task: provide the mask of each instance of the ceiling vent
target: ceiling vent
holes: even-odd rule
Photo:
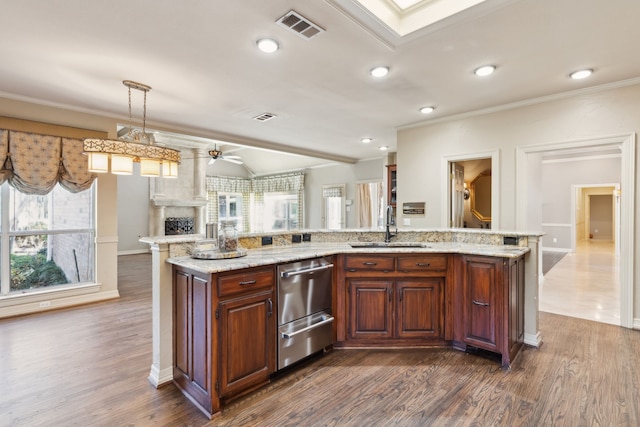
[[[292,31],[305,39],[310,39],[325,31],[324,29],[292,10],[276,21],[280,25]]]
[[[263,113],[263,114],[253,117],[253,119],[261,122],[265,122],[274,118],[277,117],[275,114],[269,113]]]

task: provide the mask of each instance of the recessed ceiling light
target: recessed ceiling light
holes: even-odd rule
[[[373,141],[373,139],[369,137],[366,137],[361,139],[362,143],[369,143]]]
[[[387,75],[389,71],[389,67],[385,66],[378,66],[380,67],[375,67],[370,70],[371,75],[378,78],[383,77]]]
[[[378,146],[379,150],[384,151],[386,151],[390,148],[387,146],[379,146],[379,148]]]
[[[585,69],[583,70],[579,70],[571,73],[570,76],[573,79],[583,79],[588,77],[593,73],[593,69]]]
[[[431,106],[426,106],[419,109],[422,114],[428,114],[432,113],[435,109],[435,107]]]
[[[256,42],[259,49],[263,52],[268,53],[272,53],[278,50],[279,49],[279,45],[278,44],[275,40],[266,38],[267,39],[261,39]]]
[[[478,76],[487,76],[491,74],[495,71],[496,67],[497,66],[491,65],[486,65],[478,68],[473,72]]]

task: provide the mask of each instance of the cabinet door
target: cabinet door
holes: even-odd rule
[[[230,300],[221,301],[219,305],[220,335],[220,376],[219,393],[221,397],[229,396],[269,381],[269,374],[275,371],[276,350],[275,327],[275,317],[273,311],[273,291],[267,291]]]
[[[368,339],[389,338],[393,336],[392,321],[393,311],[392,313],[393,282],[385,280],[349,280],[349,336],[353,339]]]
[[[443,306],[444,288],[443,290],[444,279],[436,277],[397,281],[396,286],[397,309],[396,334],[397,338],[442,338],[444,319]]]
[[[464,308],[464,341],[468,344],[491,351],[502,352],[499,348],[501,319],[500,314],[502,271],[502,259],[497,258],[465,256],[463,260],[464,264],[464,296],[463,300]]]
[[[174,287],[173,315],[174,343],[174,365],[173,372],[174,382],[192,398],[201,407],[210,414],[218,410],[217,403],[213,399],[213,357],[211,352],[212,340],[211,334],[212,328],[212,302],[211,283],[209,278],[199,277],[186,271],[174,269],[173,283]]]

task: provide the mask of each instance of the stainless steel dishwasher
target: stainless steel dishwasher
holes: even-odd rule
[[[333,264],[330,259],[325,257],[305,260],[293,263],[279,265],[277,269],[278,283],[277,295],[278,301],[278,370],[290,365],[333,344],[331,305]]]

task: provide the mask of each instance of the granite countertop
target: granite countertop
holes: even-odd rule
[[[445,253],[490,256],[508,258],[516,258],[529,252],[529,248],[525,246],[493,245],[442,242],[428,243],[392,243],[388,246],[376,247],[352,247],[346,242],[340,243],[302,243],[283,246],[264,247],[256,249],[249,249],[246,256],[235,258],[217,259],[213,260],[195,259],[189,256],[185,256],[169,258],[166,262],[205,273],[214,273],[289,262],[305,259],[344,253],[396,253],[400,254],[415,253]]]

